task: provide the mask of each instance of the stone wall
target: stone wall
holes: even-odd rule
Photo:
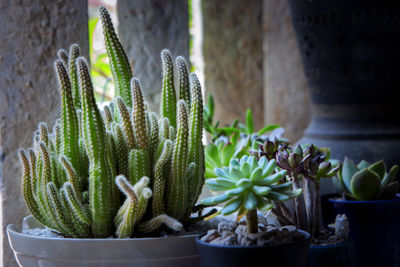
[[[304,130],[308,125],[311,119],[310,100],[305,77],[303,73],[301,60],[296,40],[291,21],[289,9],[287,1],[277,0],[264,0],[263,13],[263,56],[264,84],[264,118],[266,123],[280,123],[285,129],[286,135],[290,140],[295,141],[302,137]]]
[[[238,117],[244,122],[247,107],[252,109],[257,130],[263,125],[263,107],[262,42],[262,0],[243,1],[239,0],[226,0],[212,1],[202,0],[203,28],[203,51],[205,66],[204,72],[205,78],[205,85],[207,92],[212,93],[216,104],[215,115],[216,119],[221,121],[222,125],[230,123]]]
[[[87,10],[87,1],[77,0],[60,0],[56,1],[36,0],[26,0],[22,1],[0,1],[0,142],[2,152],[0,159],[2,164],[0,177],[1,182],[2,226],[3,231],[2,242],[2,266],[16,266],[7,238],[4,231],[6,226],[11,223],[19,224],[23,216],[28,214],[20,191],[21,170],[17,152],[17,148],[26,148],[30,146],[33,133],[39,122],[43,121],[52,125],[59,112],[59,101],[56,77],[53,71],[53,64],[58,48],[68,48],[71,43],[78,43],[86,56],[88,51]]]
[[[118,0],[117,5],[117,11],[119,24],[118,31],[120,39],[129,59],[134,65],[133,71],[135,76],[140,79],[145,98],[148,102],[151,110],[158,112],[161,94],[161,66],[160,53],[162,49],[167,48],[170,50],[174,58],[179,55],[184,56],[188,62],[189,56],[188,0],[182,0],[167,1],[163,0]]]

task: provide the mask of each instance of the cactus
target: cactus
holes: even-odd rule
[[[399,187],[399,183],[396,176],[399,168],[398,165],[392,167],[388,173],[385,162],[382,160],[371,164],[363,160],[357,165],[348,158],[345,158],[341,171],[338,173],[337,178],[344,192],[345,198],[359,200],[363,201],[376,200],[393,199],[398,191]]]
[[[228,215],[234,212],[238,211],[240,216],[246,214],[248,230],[249,233],[258,233],[258,221],[257,210],[269,210],[274,208],[272,201],[277,202],[286,201],[298,197],[302,192],[302,188],[292,190],[292,183],[283,181],[287,172],[286,170],[276,171],[276,161],[273,159],[269,161],[264,156],[257,160],[255,156],[245,156],[239,159],[235,158],[231,159],[229,165],[222,168],[216,168],[215,171],[219,178],[209,179],[206,180],[206,184],[212,191],[222,191],[225,193],[202,200],[201,203],[205,205],[213,205],[226,202],[225,206],[220,211],[222,215]]]
[[[92,84],[87,63],[79,54],[79,47],[75,44],[71,46],[69,55],[63,50],[58,53],[59,59],[55,63],[55,69],[58,77],[61,100],[61,112],[51,133],[45,123],[40,123],[33,139],[33,147],[27,151],[21,150],[20,156],[23,167],[23,194],[27,205],[33,216],[40,222],[67,237],[107,237],[111,235],[121,238],[128,238],[138,234],[154,232],[165,226],[173,230],[180,230],[185,224],[204,217],[200,216],[201,206],[195,206],[204,182],[204,157],[202,141],[203,107],[201,87],[195,74],[189,76],[185,60],[181,57],[176,58],[179,94],[175,94],[174,75],[174,65],[169,51],[164,49],[161,53],[164,72],[160,117],[147,110],[139,80],[133,77],[127,58],[117,37],[106,8],[100,8],[106,45],[116,89],[115,100],[101,112],[95,101]]]

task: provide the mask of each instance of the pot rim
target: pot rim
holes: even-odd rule
[[[396,194],[396,198],[391,200],[373,200],[367,201],[349,200],[345,200],[339,199],[341,200],[333,199],[334,196],[333,196],[329,198],[328,199],[329,202],[338,203],[358,204],[369,204],[388,203],[395,203],[400,202],[400,195],[399,193]],[[340,196],[336,194],[335,196],[341,197]]]
[[[260,248],[277,247],[275,248],[290,246],[296,245],[311,240],[311,235],[307,232],[303,230],[298,229],[297,231],[298,231],[303,234],[304,238],[300,240],[288,243],[276,244],[269,244],[262,246],[239,246],[237,245],[233,246],[221,245],[211,244],[207,242],[201,240],[199,239],[207,233],[207,232],[197,235],[195,239],[196,243],[204,246],[218,248],[218,249],[222,248],[239,250],[248,249],[246,250]]]
[[[10,235],[17,236],[23,238],[31,239],[48,240],[54,240],[66,242],[120,242],[124,242],[126,243],[131,242],[150,241],[155,240],[153,241],[159,240],[170,239],[170,238],[174,239],[183,238],[193,238],[199,234],[192,234],[177,236],[154,237],[132,238],[126,238],[122,239],[118,238],[72,238],[50,237],[39,236],[27,234],[22,232],[18,226],[14,224],[8,224],[6,228],[6,232]],[[30,215],[23,218],[31,217],[33,215]]]
[[[328,248],[341,247],[345,246],[350,245],[353,243],[351,238],[347,238],[349,239],[343,242],[334,244],[326,245],[312,245],[311,244],[310,249],[319,249]]]

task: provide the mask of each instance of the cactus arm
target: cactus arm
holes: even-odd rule
[[[180,100],[184,100],[189,107],[191,104],[190,92],[189,79],[187,67],[184,57],[180,56],[179,55],[176,59],[176,63],[178,71],[178,78],[179,98]]]
[[[141,220],[146,211],[149,200],[152,195],[152,191],[150,188],[146,187],[141,191],[138,202],[136,218],[135,223],[136,224]]]
[[[63,210],[63,212],[73,226],[75,230],[77,235],[76,237],[86,237],[90,236],[90,225],[81,222],[68,201],[66,193],[64,188],[60,188],[60,202],[62,206]]]
[[[111,128],[111,124],[113,121],[113,116],[109,107],[108,106],[104,106],[104,119],[106,126],[106,127],[109,131]]]
[[[181,223],[175,219],[171,217],[164,214],[163,214],[146,221],[139,224],[138,225],[138,232],[145,233],[150,233],[158,229],[163,224],[167,226],[171,229],[175,231],[178,231],[183,229],[183,227]]]
[[[44,123],[40,123],[39,126],[40,138],[40,142],[43,142],[46,147],[50,146],[49,145],[49,142],[48,129],[46,124]]]
[[[79,109],[77,111],[76,109],[78,122],[79,130],[79,136],[83,136],[83,131],[82,116],[82,111],[83,110]]]
[[[171,139],[175,139],[175,128],[171,126],[169,128],[169,135]]]
[[[171,174],[169,178],[166,199],[167,197],[166,208],[167,214],[179,220],[186,214],[186,210],[185,210],[187,198],[187,189],[186,172],[188,152],[188,126],[186,105],[184,101],[180,100],[178,103],[178,125],[177,134],[173,150],[171,169]]]
[[[193,193],[195,186],[191,183],[198,180],[197,174],[198,167],[196,163],[195,162],[191,162],[187,167],[186,176],[188,188],[188,203],[186,203],[186,214],[184,219],[186,219],[190,217],[192,211],[193,205],[194,207],[196,200],[197,202],[198,195],[189,195]]]
[[[166,174],[168,173],[167,166],[170,161],[170,157],[172,149],[172,141],[166,140],[164,144],[162,152],[155,166],[155,171],[154,176],[155,178],[153,186],[152,213],[154,217],[162,214],[165,212],[164,199],[165,190],[166,182]]]
[[[32,184],[31,183],[33,179],[32,178],[31,173],[32,174],[30,165],[27,157],[25,151],[21,150],[19,152],[20,159],[23,166],[22,192],[26,203],[29,210],[34,217],[40,222],[44,224],[45,224],[45,220],[43,217],[35,198]]]
[[[145,115],[146,129],[146,133],[148,142],[150,141],[151,137],[151,118],[150,118],[151,116],[149,111],[145,109]]]
[[[53,220],[57,222],[58,227],[64,235],[68,237],[70,236],[74,237],[78,237],[79,235],[75,229],[71,222],[64,214],[64,210],[60,201],[57,190],[55,186],[52,182],[48,182],[46,192],[48,196],[50,207],[53,217],[54,215]]]
[[[74,106],[73,99],[70,82],[67,71],[63,65],[60,61],[55,61],[55,67],[58,78],[61,97],[61,154],[65,155],[70,161],[75,170],[80,174],[79,144],[79,125],[76,111]]]
[[[147,186],[150,182],[149,178],[145,177],[141,178],[133,187],[125,177],[120,175],[116,179],[116,183],[121,191],[127,196],[125,202],[118,212],[118,213],[115,219],[115,223],[117,228],[116,234],[118,238],[130,238],[133,232],[135,224],[140,221],[143,215],[147,205],[148,200],[151,196],[151,190]]]
[[[130,183],[135,184],[144,176],[150,176],[150,171],[149,160],[147,150],[135,149],[134,149],[130,151],[128,160],[129,172],[129,179]]]
[[[85,145],[85,141],[83,137],[81,138],[79,138],[79,150],[80,154],[79,155],[81,161],[81,166],[80,181],[83,189],[87,187],[88,179],[87,180],[88,174],[89,164],[89,160],[86,149]]]
[[[173,65],[173,61],[170,52],[164,48],[161,53],[161,57],[163,73],[162,90],[161,102],[160,107],[161,108],[160,115],[162,117],[168,118],[169,122],[171,126],[176,127],[176,94],[174,84]]]
[[[82,190],[82,185],[81,185],[78,177],[75,170],[74,170],[69,161],[65,156],[61,156],[60,159],[60,163],[61,161],[62,165],[67,173],[68,179],[68,181],[71,185],[76,193],[80,198]]]
[[[130,92],[130,81],[132,77],[132,72],[129,63],[128,59],[118,38],[115,32],[110,16],[108,12],[104,7],[100,7],[100,18],[102,23],[103,29],[103,33],[107,52],[110,62],[110,66],[114,81],[115,85],[115,97],[120,96],[130,108],[132,104]]]
[[[81,198],[74,189],[73,185],[67,182],[66,182],[63,187],[63,192],[69,206],[73,213],[82,224],[89,226],[91,223],[91,219],[89,214],[87,211],[84,207],[81,201]]]
[[[30,179],[32,193],[35,197],[38,182],[36,173],[37,161],[36,155],[33,149],[28,149],[29,158],[29,162],[28,163],[30,167]],[[21,160],[23,164],[23,160],[21,158]]]
[[[60,49],[57,53],[57,55],[59,59],[65,67],[68,67],[68,61],[69,61],[67,52],[63,49]]]
[[[116,233],[115,233],[118,238],[130,238],[134,230],[134,222],[135,216],[134,216],[137,204],[127,200],[128,205],[125,209],[122,214],[122,218],[121,222],[118,223]]]
[[[61,128],[60,124],[56,122],[53,128],[54,136],[54,142],[56,154],[59,155],[61,152]]]
[[[115,145],[114,138],[111,132],[107,131],[106,132],[106,147],[108,163],[110,171],[112,177],[116,177],[116,156],[115,158],[116,153],[116,149]]]
[[[117,173],[119,175],[123,175],[127,177],[129,177],[128,160],[128,146],[125,140],[122,129],[121,129],[120,125],[116,124],[114,128],[114,133],[115,143],[116,149],[118,170]]]
[[[155,166],[155,157],[159,143],[159,129],[157,117],[154,113],[150,113],[149,116],[150,133],[149,138],[149,147],[148,147],[150,162],[150,166]],[[150,170],[153,171],[155,170]]]
[[[121,118],[122,124],[122,125],[127,142],[129,149],[133,149],[136,148],[136,141],[134,135],[133,127],[129,113],[129,111],[122,98],[117,96],[116,101]]]
[[[41,174],[38,180],[37,195],[39,207],[43,215],[44,213],[44,218],[46,221],[46,225],[50,226],[51,228],[58,229],[57,227],[58,225],[52,210],[50,206],[50,201],[48,197],[47,190],[47,184],[51,182],[51,173],[50,158],[49,153],[44,143],[40,141],[39,146],[41,155],[42,162],[40,170],[41,170]]]
[[[143,150],[147,149],[147,145],[148,141],[147,142],[146,126],[145,111],[143,101],[143,97],[138,78],[137,80],[135,77],[131,82],[132,100],[133,104],[132,105],[132,121],[133,123],[135,136],[138,144],[138,148]]]
[[[62,171],[58,163],[57,158],[54,154],[50,152],[49,154],[51,165],[51,180],[56,187],[56,188],[60,188],[64,181],[63,177],[64,173],[62,173]]]
[[[201,88],[199,80],[195,74],[190,74],[191,90],[191,95],[192,99],[190,109],[190,113],[189,126],[190,130],[189,143],[189,162],[197,163],[194,170],[194,174],[188,182],[189,205],[193,206],[196,202],[204,184],[204,151],[202,142],[203,130],[203,104]]]
[[[112,223],[115,211],[114,194],[115,186],[112,180],[111,173],[107,160],[107,144],[105,128],[100,112],[96,104],[94,96],[93,89],[88,69],[84,59],[78,57],[77,64],[79,81],[82,92],[82,119],[85,144],[89,159],[89,191],[90,207],[92,218],[92,232],[95,237],[108,237],[112,232]]]
[[[71,85],[72,94],[73,98],[73,102],[76,109],[81,109],[81,95],[78,82],[78,77],[77,70],[75,62],[78,57],[79,57],[80,51],[79,47],[77,44],[73,44],[70,48],[69,59],[68,69]]]
[[[170,139],[170,127],[168,118],[161,118],[159,121],[159,140],[166,139]]]

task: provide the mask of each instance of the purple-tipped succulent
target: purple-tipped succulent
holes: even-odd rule
[[[305,178],[314,180],[319,179],[322,177],[329,178],[334,176],[338,170],[340,166],[333,167],[331,162],[328,161],[328,156],[324,154],[322,150],[318,150],[315,146],[311,144],[303,149],[300,145],[294,148],[294,149],[288,146],[281,146],[278,151],[276,155],[276,159],[278,164],[281,168],[286,170],[290,173],[294,175],[302,174]]]

